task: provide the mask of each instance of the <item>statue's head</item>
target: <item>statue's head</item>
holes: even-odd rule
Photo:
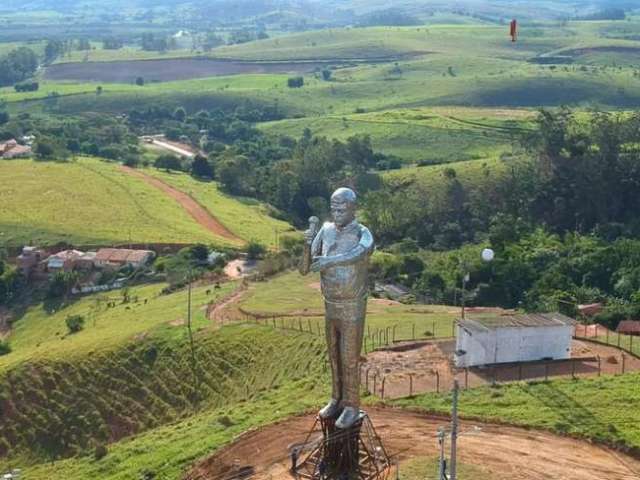
[[[337,226],[343,227],[352,222],[355,218],[357,199],[355,192],[348,188],[339,188],[332,194],[330,202],[331,206],[331,212],[333,219]]]

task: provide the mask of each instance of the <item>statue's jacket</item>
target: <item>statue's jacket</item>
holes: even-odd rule
[[[354,220],[343,228],[339,228],[333,223],[328,222],[324,224],[312,243],[312,255],[320,255],[334,258],[338,264],[322,271],[321,276],[322,293],[327,303],[354,303],[365,301],[368,292],[367,277],[369,258],[374,249],[373,237],[368,229]]]

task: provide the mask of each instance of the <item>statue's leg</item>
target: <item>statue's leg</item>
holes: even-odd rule
[[[340,334],[337,323],[336,316],[335,305],[327,303],[326,308],[325,327],[327,343],[328,359],[330,365],[332,376],[332,397],[328,404],[320,411],[320,417],[325,418],[334,417],[338,412],[340,408],[341,396],[341,388],[340,353]]]
[[[346,428],[350,426],[358,419],[360,403],[360,359],[364,329],[366,309],[366,298],[345,306],[340,323],[340,354],[342,366],[342,403],[345,409],[336,425],[340,428]]]

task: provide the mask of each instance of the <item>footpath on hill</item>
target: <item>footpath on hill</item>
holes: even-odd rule
[[[205,208],[190,196],[182,191],[178,190],[162,181],[133,168],[122,166],[120,168],[129,175],[136,177],[157,188],[175,200],[202,226],[211,232],[216,235],[238,243],[244,243],[242,239],[233,233]]]
[[[459,461],[464,464],[477,466],[495,480],[546,480],[551,479],[574,480],[628,480],[640,478],[640,461],[628,456],[588,442],[559,436],[540,431],[475,422],[462,421],[459,443]],[[289,419],[243,435],[230,445],[198,464],[186,475],[185,480],[198,480],[236,478],[234,472],[242,471],[252,480],[287,479],[292,478],[288,472],[291,462],[287,452],[292,445],[303,442],[314,421],[313,414]],[[438,454],[437,427],[446,426],[448,420],[406,410],[387,408],[368,408],[371,419],[389,454],[399,461],[401,474],[403,463],[415,458],[436,458]],[[478,432],[474,431],[476,426],[482,429]]]

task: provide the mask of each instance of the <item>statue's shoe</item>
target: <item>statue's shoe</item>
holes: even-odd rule
[[[319,411],[319,416],[323,419],[327,419],[336,416],[339,410],[339,401],[332,398],[324,408]]]
[[[343,409],[342,413],[336,422],[336,427],[342,429],[347,429],[354,425],[358,420],[360,416],[360,410],[357,408],[348,406]]]

